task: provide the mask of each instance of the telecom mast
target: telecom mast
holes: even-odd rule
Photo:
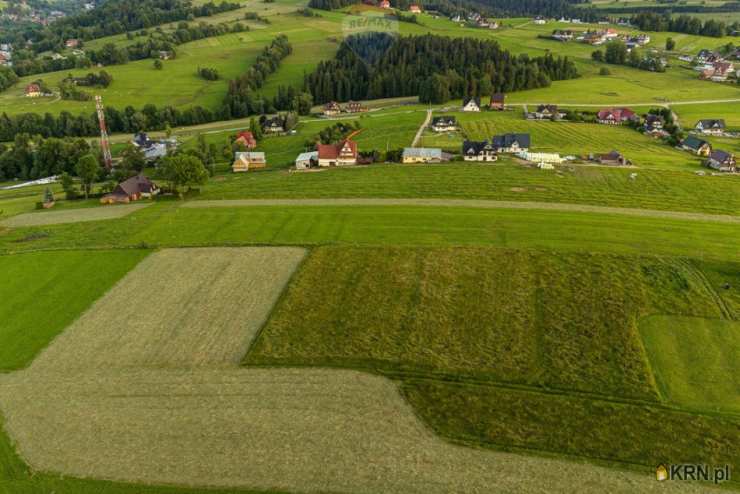
[[[100,137],[101,149],[107,171],[112,168],[112,161],[107,131],[106,127],[102,101],[102,97],[98,95],[95,96],[97,114],[100,128]]]

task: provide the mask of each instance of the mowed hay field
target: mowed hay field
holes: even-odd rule
[[[306,262],[245,360],[246,364],[336,366],[376,371],[400,379],[411,405],[438,431],[449,438],[482,446],[531,449],[650,466],[664,458],[707,458],[734,465],[740,464],[740,450],[732,443],[738,419],[676,412],[660,400],[636,322],[642,315],[671,314],[720,319],[723,315],[715,292],[694,264],[657,258],[623,257],[605,255],[537,253],[479,248],[429,249],[393,248],[363,249],[320,247]],[[673,434],[684,427],[687,431],[679,442]],[[314,293],[322,293],[322,305],[312,302]],[[706,433],[717,443],[703,443]]]
[[[25,213],[13,216],[0,222],[0,226],[11,227],[26,227],[83,222],[105,220],[122,218],[151,204],[147,202],[142,202],[144,203],[108,206],[88,207],[55,211],[41,211],[29,213]]]
[[[6,427],[22,458],[38,471],[134,482],[285,489],[295,492],[426,493],[511,491],[536,492],[571,492],[574,478],[579,480],[583,492],[634,492],[636,486],[645,493],[662,490],[650,475],[622,472],[574,462],[484,451],[445,443],[422,425],[391,381],[349,370],[271,369],[239,369],[232,359],[253,332],[255,324],[266,315],[304,252],[298,248],[256,248],[252,249],[193,249],[153,253],[51,344],[29,369],[0,377],[0,400]],[[227,323],[217,343],[209,344],[215,327],[212,319],[214,306],[224,313],[219,321],[242,319],[243,325]],[[689,484],[677,486],[679,492],[701,492],[700,487]],[[165,285],[180,295],[172,298],[162,289]],[[214,278],[226,278],[230,283],[213,283]],[[9,471],[2,474],[15,477],[23,474]]]

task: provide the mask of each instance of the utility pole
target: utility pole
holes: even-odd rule
[[[99,122],[100,132],[100,142],[106,169],[110,171],[112,167],[112,160],[107,130],[106,127],[102,101],[102,97],[98,95],[95,96],[97,114]]]

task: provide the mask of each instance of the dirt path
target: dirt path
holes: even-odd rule
[[[432,109],[428,109],[426,114],[426,118],[419,128],[412,142],[411,147],[416,147],[419,140],[420,140],[424,130],[428,125],[431,119],[432,115]]]
[[[572,204],[566,203],[554,203],[523,201],[467,200],[463,199],[404,199],[362,198],[342,199],[250,199],[228,200],[211,200],[193,201],[185,203],[180,207],[191,208],[269,206],[414,206],[437,207],[461,207],[491,209],[523,209],[608,214],[699,221],[704,221],[740,224],[740,216],[720,215],[700,213],[600,206]]]

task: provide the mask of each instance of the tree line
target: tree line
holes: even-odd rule
[[[604,51],[600,50],[595,50],[592,54],[592,60],[599,62],[605,62],[611,64],[630,66],[641,70],[645,70],[655,72],[665,72],[665,66],[659,56],[644,56],[635,48],[630,51],[622,40],[613,40],[605,45]]]
[[[551,54],[533,58],[523,54],[516,56],[501,48],[495,41],[466,38],[450,38],[432,35],[401,37],[394,37],[384,33],[369,33],[349,37],[342,44],[333,60],[320,62],[316,70],[305,77],[305,88],[311,92],[316,103],[418,95],[421,102],[440,103],[461,97],[488,95],[494,92],[508,92],[549,86],[552,81],[579,77],[574,63],[566,57],[554,58]]]
[[[194,7],[186,0],[108,0],[92,10],[60,19],[46,26],[39,25],[31,27],[23,26],[4,34],[3,38],[11,43],[17,48],[22,48],[27,41],[31,41],[33,50],[37,53],[48,51],[58,51],[64,48],[64,44],[67,39],[90,40],[147,28],[167,23],[193,19],[196,17],[211,16],[215,14],[240,8],[239,4],[226,1],[219,3],[210,2]]]
[[[98,50],[88,51],[83,55],[54,59],[50,56],[38,57],[28,50],[19,50],[14,53],[14,65],[13,69],[17,75],[21,76],[77,68],[88,68],[95,64],[110,65],[117,65],[148,58],[157,58],[160,51],[168,51],[172,57],[175,53],[175,46],[200,39],[219,36],[224,34],[248,31],[249,27],[239,22],[230,25],[225,23],[209,24],[202,22],[196,25],[190,25],[186,22],[181,22],[175,32],[167,33],[157,30],[146,39],[126,46],[119,47],[112,43],[107,43]]]
[[[20,79],[17,75],[13,70],[9,68],[4,66],[0,66],[0,92],[10,87],[16,83]]]
[[[722,37],[728,33],[728,26],[723,22],[710,19],[703,22],[698,18],[685,15],[674,17],[669,13],[661,14],[646,12],[637,14],[631,18],[631,23],[636,25],[640,30],[649,31],[667,31],[714,37]]]

